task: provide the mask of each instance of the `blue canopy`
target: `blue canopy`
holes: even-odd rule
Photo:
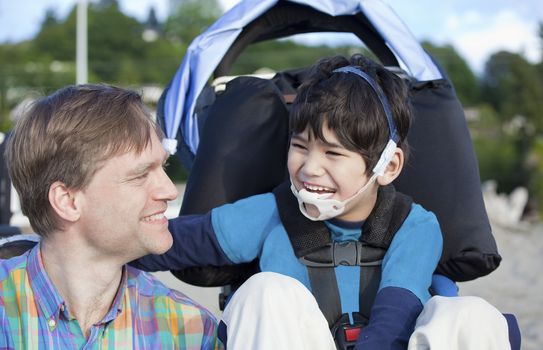
[[[213,72],[245,26],[275,5],[279,0],[244,0],[227,12],[203,33],[194,39],[188,48],[184,58],[172,81],[164,100],[164,125],[166,136],[164,144],[170,153],[175,154],[177,147],[176,135],[181,127],[185,142],[191,152],[195,155],[199,142],[199,136],[195,111],[196,100]],[[380,0],[290,0],[290,2],[308,6],[331,16],[352,15],[363,13],[375,27],[402,67],[413,78],[420,81],[441,80],[442,76],[438,68],[413,35],[389,6]]]

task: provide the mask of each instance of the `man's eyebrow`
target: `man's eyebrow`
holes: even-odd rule
[[[128,177],[144,174],[146,172],[154,166],[157,164],[154,162],[146,162],[148,163],[143,163],[128,171],[127,176]]]
[[[151,169],[157,166],[164,166],[167,162],[169,155],[166,153],[163,158],[161,162],[148,162],[137,165],[136,167],[128,171],[127,175],[128,177],[137,176],[145,173]]]

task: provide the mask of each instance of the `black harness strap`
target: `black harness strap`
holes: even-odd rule
[[[323,222],[319,221],[312,221],[308,219],[300,212],[298,203],[290,189],[290,182],[287,180],[273,190],[276,200],[281,221],[286,230],[294,250],[295,255],[305,264],[304,260],[306,256],[311,256],[317,261],[325,262],[330,259],[329,251],[323,251],[321,247],[328,247],[332,246],[329,230]],[[312,292],[321,310],[325,316],[329,325],[333,325],[342,313],[340,301],[340,297],[334,268],[324,268],[308,265],[306,264],[312,289]]]
[[[281,221],[287,232],[297,258],[307,267],[313,293],[331,328],[337,327],[338,320],[343,319],[338,287],[334,268],[339,265],[354,266],[361,266],[359,299],[360,303],[360,312],[356,318],[369,320],[370,313],[381,278],[381,265],[385,254],[395,234],[403,223],[410,211],[412,202],[411,198],[395,191],[392,185],[380,187],[374,209],[362,226],[363,233],[360,241],[338,242],[332,242],[330,231],[322,221],[313,221],[308,219],[300,212],[298,203],[290,188],[290,182],[286,181],[273,190],[275,196]]]

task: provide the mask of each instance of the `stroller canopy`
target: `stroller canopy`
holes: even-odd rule
[[[339,16],[363,14],[392,52],[402,67],[413,78],[419,81],[428,81],[442,78],[441,72],[408,29],[391,8],[380,0],[321,0],[317,1],[305,0],[280,1],[276,0],[244,0],[230,10],[191,43],[182,62],[173,79],[165,97],[162,122],[166,135],[164,145],[172,155],[177,149],[177,133],[181,131],[185,142],[191,152],[195,154],[199,144],[199,135],[195,112],[196,100],[210,77],[236,39],[247,25],[277,4],[290,2],[308,6],[318,11],[331,16]]]

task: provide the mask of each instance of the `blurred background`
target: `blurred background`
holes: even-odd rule
[[[416,1],[384,0],[394,9],[427,50],[438,60],[449,76],[463,105],[478,159],[485,203],[503,261],[499,269],[487,277],[459,285],[462,294],[483,296],[503,312],[512,312],[518,317],[523,335],[523,349],[541,349],[543,345],[543,279],[539,278],[539,269],[543,260],[543,127],[543,2],[539,0],[442,0],[420,0]],[[151,108],[155,106],[163,89],[173,76],[190,42],[227,10],[236,4],[236,0],[88,0],[87,5],[88,51],[87,81],[95,83],[106,82],[140,91]],[[33,98],[49,93],[63,86],[76,83],[76,33],[78,0],[0,0],[0,144],[19,114]],[[249,47],[238,59],[231,74],[252,73],[258,70],[275,71],[309,66],[322,57],[338,54],[349,55],[367,51],[353,35],[333,33],[315,35],[300,35],[290,39],[260,43]],[[217,299],[218,288],[206,289],[185,285],[166,272],[156,274],[169,286],[183,291],[219,315]],[[182,192],[187,174],[173,156],[168,171]],[[25,226],[24,218],[12,203],[11,225]],[[167,217],[178,216],[182,195],[168,208]],[[11,204],[2,202],[0,209]],[[0,224],[7,219],[0,217]]]
[[[451,78],[465,110],[479,162],[482,183],[493,179],[493,185],[486,187],[507,195],[519,186],[528,189],[529,196],[522,214],[525,219],[536,220],[543,212],[543,4],[540,0],[502,1],[439,1],[439,8],[430,0],[411,2],[387,0],[428,51],[439,61]],[[163,88],[173,76],[190,42],[225,11],[236,4],[235,0],[88,0],[88,81],[112,83],[141,91],[149,105],[155,104]],[[76,81],[76,0],[46,0],[22,1],[0,0],[0,131],[5,132],[11,128],[15,117],[26,101]],[[345,34],[298,35],[291,40],[272,41],[251,46],[239,59],[233,69],[232,74],[250,73],[262,68],[277,70],[309,66],[319,58],[335,54],[347,55],[365,50],[353,35]],[[185,174],[174,161],[169,173],[178,181],[183,181]]]

